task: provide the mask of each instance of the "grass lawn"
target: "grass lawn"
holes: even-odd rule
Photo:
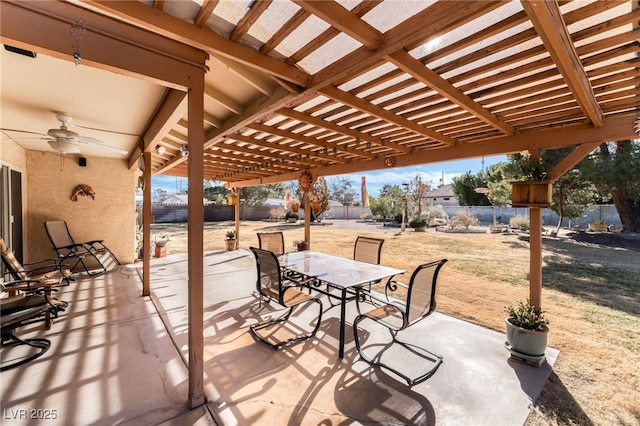
[[[565,236],[557,238],[543,237],[543,308],[550,323],[549,346],[559,349],[560,353],[552,375],[527,422],[528,426],[554,424],[601,425],[605,424],[640,425],[640,259],[640,250],[578,242]],[[441,258],[450,259],[441,272],[438,302],[438,311],[499,331],[504,331],[504,306],[528,297],[529,243],[527,234],[454,234],[436,232],[418,233],[408,230],[401,234],[398,227],[384,229],[371,225],[340,224],[337,220],[334,226],[313,226],[311,230],[311,249],[349,257],[353,256],[353,244],[358,234],[386,239],[382,252],[382,264],[412,271],[420,264]],[[294,224],[241,221],[240,247],[245,249],[258,245],[256,232],[283,231],[287,250],[293,251],[292,241],[304,239],[304,230],[301,224]],[[186,224],[154,224],[152,234],[166,233],[171,238],[169,253],[186,252]],[[205,223],[205,250],[224,250],[224,233],[235,226],[231,222]]]

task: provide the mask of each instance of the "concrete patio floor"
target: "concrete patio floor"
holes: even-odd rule
[[[505,335],[437,313],[408,330],[402,339],[419,342],[445,359],[433,378],[410,388],[396,378],[359,360],[354,344],[350,321],[356,315],[354,306],[348,304],[345,357],[338,359],[339,310],[325,302],[322,324],[316,337],[277,352],[252,338],[247,327],[269,317],[281,314],[274,304],[259,306],[255,294],[255,262],[250,252],[239,250],[230,252],[212,252],[205,255],[204,362],[206,406],[190,411],[187,406],[188,372],[184,362],[187,358],[187,255],[172,255],[151,261],[152,298],[142,298],[139,265],[127,265],[98,277],[84,277],[61,291],[60,297],[71,304],[47,332],[39,324],[22,328],[19,337],[47,336],[52,342],[51,350],[30,364],[0,373],[2,424],[88,425],[117,424],[321,425],[364,424],[523,425],[549,374],[559,352],[549,347],[545,364],[538,368],[512,360],[503,345]],[[381,342],[389,333],[369,326],[361,334],[367,344]],[[292,326],[307,327],[312,320],[311,308],[292,318]],[[417,365],[401,358],[398,365],[412,369]]]

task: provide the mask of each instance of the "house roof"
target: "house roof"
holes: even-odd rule
[[[450,197],[454,197],[455,195],[451,184],[447,184],[449,185],[444,185],[428,192],[426,193],[424,197],[427,198]]]
[[[461,1],[272,1],[224,0],[197,2],[1,2],[2,42],[39,53],[34,60],[2,53],[3,87],[1,128],[42,132],[57,125],[52,111],[66,111],[85,126],[79,133],[102,140],[104,144],[122,150],[133,168],[143,152],[149,153],[152,172],[186,176],[189,144],[186,91],[199,71],[204,73],[204,177],[243,186],[297,179],[306,168],[319,176],[421,164],[487,155],[579,145],[581,159],[602,141],[631,139],[639,108],[638,23],[640,17],[637,2]],[[80,149],[103,156],[121,155],[89,143]],[[30,149],[50,149],[41,140],[21,142]],[[25,134],[5,130],[3,136],[17,139]],[[77,67],[72,62],[74,51],[83,57]],[[88,129],[118,130],[126,135]]]
[[[174,195],[169,196],[160,203],[163,205],[188,205],[188,195],[178,194]],[[210,202],[206,197],[203,201],[205,206],[209,204]]]

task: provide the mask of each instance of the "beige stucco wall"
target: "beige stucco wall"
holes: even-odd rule
[[[61,164],[61,155],[49,152],[27,151],[26,158],[25,256],[27,260],[33,260],[52,257],[52,247],[44,228],[44,220],[65,220],[76,242],[98,239],[103,239],[105,244],[110,248],[122,263],[132,263],[135,255],[135,197],[134,190],[136,179],[136,172],[128,169],[126,160],[87,157],[87,167],[80,167],[76,156],[67,156]],[[87,184],[96,192],[95,201],[89,197],[78,197],[78,201],[72,202],[70,198],[78,184]]]
[[[10,140],[0,141],[0,162],[10,165],[24,173],[26,166],[26,151],[21,146],[14,142]]]

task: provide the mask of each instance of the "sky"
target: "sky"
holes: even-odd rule
[[[439,186],[440,180],[444,176],[444,184],[450,184],[453,178],[468,172],[477,173],[483,170],[483,160],[485,170],[490,166],[499,162],[508,161],[505,155],[437,163],[427,165],[391,168],[378,171],[341,175],[352,181],[354,188],[360,188],[361,177],[365,176],[368,195],[377,198],[382,187],[386,184],[401,186],[402,182],[409,182],[418,173],[421,177],[423,182],[428,183],[434,188]],[[175,194],[188,187],[186,178],[180,178],[162,175],[157,175],[152,178],[152,190],[163,189],[169,194]],[[331,177],[327,177],[330,183]]]

